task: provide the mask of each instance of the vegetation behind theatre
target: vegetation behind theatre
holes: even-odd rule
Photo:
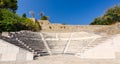
[[[120,6],[118,5],[115,6],[110,8],[101,16],[94,19],[94,21],[89,24],[93,25],[110,25],[115,23],[120,22]]]
[[[16,31],[25,30],[29,30],[36,31],[40,29],[38,28],[40,28],[38,23],[35,23],[31,21],[31,20],[25,17],[25,14],[21,17],[14,12],[16,11],[18,7],[17,4],[17,0],[0,0],[0,32],[5,31]]]

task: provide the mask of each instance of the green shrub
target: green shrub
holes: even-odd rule
[[[16,26],[19,25],[21,26],[21,21],[22,21],[20,17],[16,14],[6,9],[1,9],[0,12],[1,16],[0,14],[0,26],[1,30],[0,31],[17,31],[21,29]]]
[[[106,11],[104,15],[100,17],[94,19],[94,21],[89,24],[94,25],[109,25],[113,24],[117,22],[120,22],[120,6],[117,6],[110,8]]]
[[[40,30],[40,27],[38,23],[35,23],[31,20],[27,18],[21,18],[24,20],[22,22],[25,27],[26,27],[25,30],[29,30],[36,31]],[[24,28],[23,27],[23,29],[24,29]]]
[[[42,15],[41,20],[48,20],[49,17],[47,16],[43,16]]]
[[[52,29],[51,25],[50,27],[49,25],[49,29]]]
[[[5,31],[16,31],[25,30],[29,30],[36,31],[40,29],[39,24],[37,23],[35,23],[32,21],[30,19],[21,17],[14,13],[6,9],[0,9],[0,32]]]

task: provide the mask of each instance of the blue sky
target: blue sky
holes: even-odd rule
[[[39,14],[42,10],[45,14],[45,15],[51,17],[49,18],[52,23],[61,23],[72,24],[79,25],[77,24],[83,25],[81,24],[86,25],[93,21],[95,17],[97,17],[103,15],[107,9],[115,5],[120,3],[120,0],[18,0],[18,7],[19,5],[17,12],[17,14],[22,15],[24,13],[25,13],[28,15],[26,16],[30,18],[31,16],[29,13],[29,11],[33,11],[35,12],[35,16],[37,20],[38,19],[40,18]]]

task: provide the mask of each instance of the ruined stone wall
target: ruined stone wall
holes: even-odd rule
[[[34,23],[38,21],[34,18],[30,18],[30,21],[31,19]]]
[[[38,20],[39,23],[41,27],[43,32],[45,31],[50,32],[72,32],[85,31],[91,32],[102,33],[113,34],[120,33],[120,29],[119,31],[120,27],[120,23],[119,23],[112,25],[66,25],[60,24],[50,23],[50,21],[48,20]]]
[[[61,32],[69,32],[82,31],[95,31],[101,29],[105,27],[110,27],[107,25],[67,25],[59,24],[51,23],[47,20],[40,20],[38,21],[42,29],[42,31],[54,31],[58,32],[56,31]]]
[[[61,32],[59,31],[64,32],[71,32],[84,31],[95,31],[106,27],[110,27],[106,25],[69,25],[55,24],[49,24],[47,25],[41,25],[42,27],[42,31],[54,31],[58,32],[56,31]]]
[[[116,34],[120,34],[120,23],[112,25],[64,25],[56,24],[52,24],[44,26],[42,26],[42,31],[53,32],[75,32],[84,31],[98,33],[102,33],[110,35]]]

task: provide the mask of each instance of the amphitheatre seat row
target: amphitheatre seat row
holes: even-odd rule
[[[71,33],[43,33],[45,39],[49,47],[52,54],[74,54],[74,55],[78,53],[83,53],[88,50],[95,47],[96,46],[100,44],[107,39],[107,37],[103,37],[99,35],[93,34],[95,33],[81,32],[74,32],[76,33],[73,32]]]
[[[72,54],[76,55],[77,53],[81,53],[80,54],[85,52],[90,49],[95,47],[100,44],[107,39],[107,37],[103,37],[103,36],[92,33],[85,32],[83,31],[79,32],[63,33],[55,33],[39,32],[24,31],[20,31],[18,32],[10,32],[9,35],[10,37],[9,38],[3,37],[3,39],[9,41],[7,42],[12,42],[10,43],[17,45],[15,46],[19,46],[27,50],[34,52],[35,54],[43,56],[46,55],[51,54],[49,55],[54,54]]]

